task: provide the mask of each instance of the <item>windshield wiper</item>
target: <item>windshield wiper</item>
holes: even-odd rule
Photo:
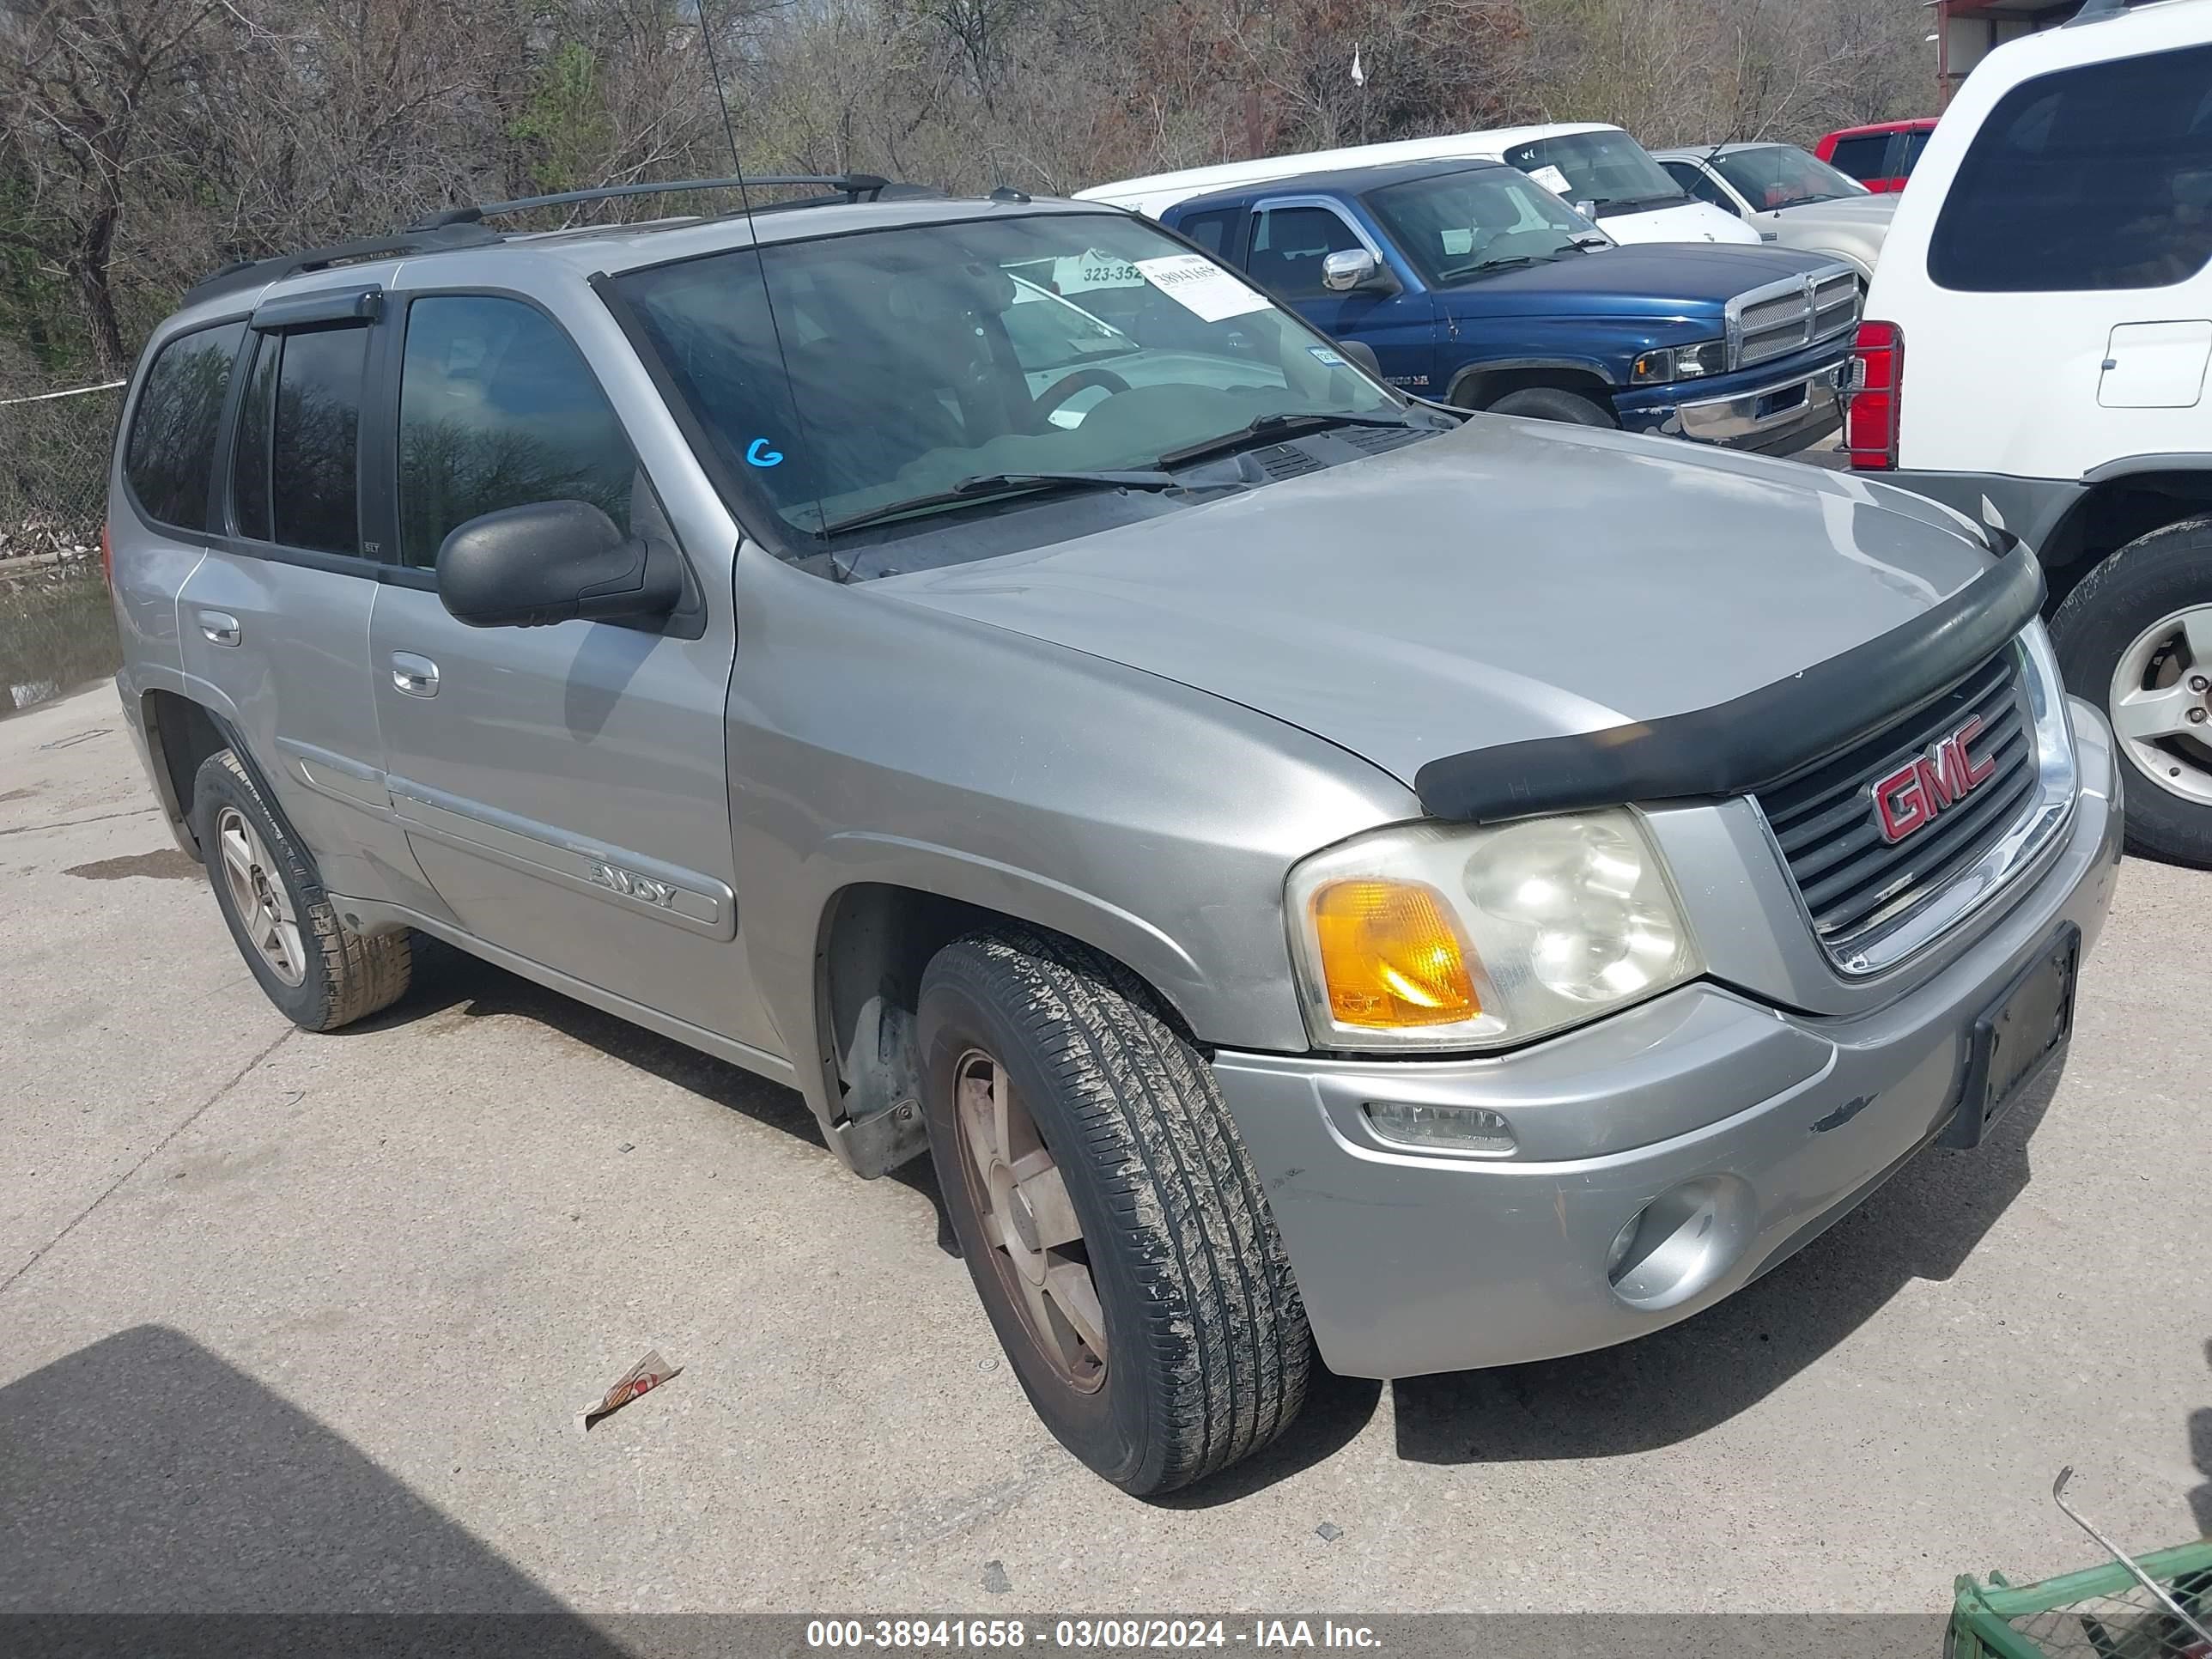
[[[1164,471],[1149,470],[1014,472],[976,475],[963,478],[945,490],[902,500],[831,520],[822,526],[818,532],[828,536],[927,510],[975,503],[1044,489],[1062,488],[1162,490],[1176,487],[1177,481]]]
[[[1158,466],[1167,468],[1237,449],[1255,441],[1291,433],[1345,426],[1381,428],[1407,428],[1415,423],[1402,416],[1334,412],[1330,413],[1276,413],[1261,416],[1243,428],[1165,453],[1157,459]]]

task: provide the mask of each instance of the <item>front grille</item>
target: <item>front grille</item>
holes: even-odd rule
[[[1737,366],[1746,368],[1792,354],[1855,329],[1859,319],[1860,297],[1856,276],[1846,267],[1839,266],[1744,295],[1730,305],[1730,326],[1735,340]]]
[[[1759,794],[1758,799],[1823,945],[1836,955],[1907,916],[1988,850],[2018,817],[2037,789],[2039,773],[2020,658],[2008,647],[1940,697],[1870,738]],[[1996,763],[1985,779],[1957,803],[1893,845],[1883,838],[1874,801],[1874,787],[1978,715],[1984,726],[1971,744],[1975,760]]]

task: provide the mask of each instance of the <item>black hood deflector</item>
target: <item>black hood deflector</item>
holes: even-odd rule
[[[2025,544],[2016,544],[1979,576],[1914,620],[1792,676],[1717,705],[1649,721],[1462,752],[1425,763],[1416,775],[1415,787],[1425,811],[1441,820],[1480,823],[1624,804],[1734,796],[1767,787],[1885,726],[1938,695],[1998,650],[2039,614],[2045,592],[2041,567]]]

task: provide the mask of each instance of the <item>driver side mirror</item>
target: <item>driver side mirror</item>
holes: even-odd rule
[[[684,597],[680,556],[673,547],[654,538],[627,536],[599,507],[573,500],[540,502],[493,512],[466,521],[447,534],[436,559],[440,600],[456,619],[472,627],[545,626],[572,619],[622,622],[666,618]]]
[[[1364,248],[1335,251],[1324,256],[1322,281],[1328,290],[1340,293],[1365,291],[1386,294],[1396,292],[1400,286],[1395,277],[1382,266],[1372,252]]]

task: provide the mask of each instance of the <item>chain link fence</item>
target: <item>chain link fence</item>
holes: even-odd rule
[[[105,513],[109,458],[123,395],[120,385],[98,385],[0,398],[0,714],[35,703],[113,671],[117,651],[115,629],[100,574],[100,540]]]

